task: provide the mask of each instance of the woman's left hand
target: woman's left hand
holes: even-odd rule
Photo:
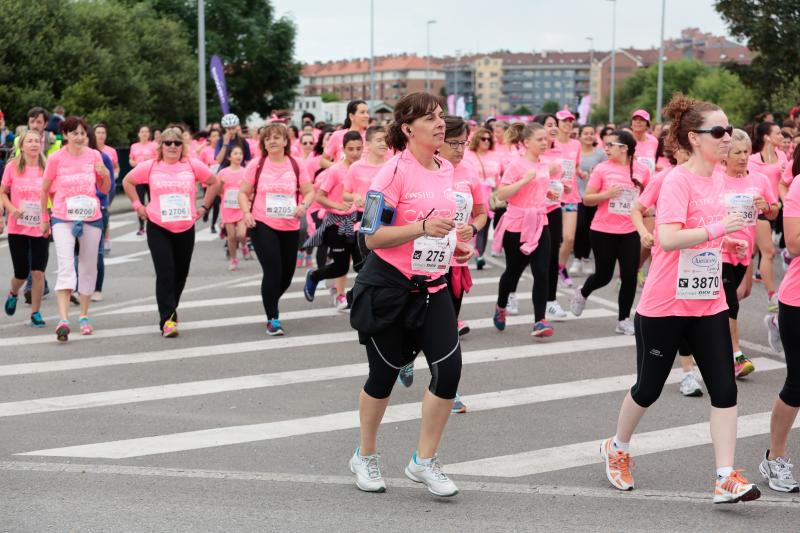
[[[469,243],[465,242],[457,242],[455,251],[454,252],[454,257],[457,263],[464,264],[468,262],[474,255],[474,249]]]

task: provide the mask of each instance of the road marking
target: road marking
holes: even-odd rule
[[[146,244],[146,235],[137,235],[138,229],[113,238],[112,242],[128,243],[133,242]],[[202,229],[196,230],[195,237],[195,242],[210,242],[216,240],[222,242],[218,233],[213,235],[210,231],[210,226]]]
[[[136,353],[89,357],[39,362],[0,365],[0,377],[84,369],[129,364],[153,362],[251,352],[350,342],[357,340],[357,334],[354,330],[340,333],[264,339],[264,340],[158,351],[151,351]],[[507,326],[528,325],[532,323],[533,315],[521,315],[507,318]],[[471,330],[493,328],[492,319],[487,318],[469,321]],[[580,319],[572,318],[570,320],[588,319],[609,316],[610,311],[589,309],[585,311]],[[149,328],[147,332],[155,334],[154,328]]]
[[[129,476],[211,480],[222,482],[239,482],[282,483],[345,486],[352,487],[354,483],[353,476],[316,475],[310,474],[236,471],[99,464],[86,464],[24,461],[0,461],[0,471],[13,472],[38,472],[62,474],[122,475]],[[624,501],[634,500],[691,503],[707,506],[712,501],[708,492],[686,492],[666,491],[638,488],[634,491],[624,492],[609,488],[601,488],[569,486],[538,485],[523,483],[499,483],[456,480],[461,492],[495,493],[574,498],[600,498]],[[773,496],[764,493],[760,499],[747,503],[747,506],[797,508],[800,498],[789,495]],[[420,485],[405,478],[384,478],[391,491],[397,488],[421,490]]]
[[[771,347],[740,339],[739,343],[742,347],[765,354],[769,355],[778,356],[783,356],[783,352],[775,352]]]
[[[133,253],[120,256],[115,256],[107,258],[104,258],[104,265],[109,266],[127,263],[141,261],[140,256],[150,255],[149,249],[147,250],[141,251]]]
[[[0,417],[5,417],[108,406],[237,391],[365,376],[368,372],[368,365],[364,363],[306,369],[220,379],[206,380],[101,392],[0,403]],[[586,351],[628,347],[635,346],[635,340],[629,336],[615,336],[588,340],[568,341],[549,344],[530,345],[464,352],[462,356],[462,364],[472,364],[542,357],[550,355],[582,353]],[[423,358],[418,358],[414,367],[419,370],[427,369],[427,364]]]
[[[130,439],[25,452],[16,455],[119,459],[178,452],[344,430],[359,428],[359,411],[346,411],[317,416],[265,423],[224,427]],[[627,390],[635,381],[637,375],[633,374],[543,385],[469,395],[470,412],[478,412],[595,395]],[[421,415],[421,402],[388,406],[382,424],[388,424],[418,420]],[[759,358],[753,363],[765,370],[770,366],[780,369],[781,363]],[[682,376],[682,369],[673,369],[666,383],[678,383]],[[509,467],[517,468],[510,462]]]
[[[258,280],[246,281],[233,285],[234,288],[260,287],[261,283],[260,275]],[[306,277],[306,273],[301,276],[293,276],[291,283],[305,283]],[[351,272],[346,275],[347,279],[354,279],[358,274]],[[322,287],[318,285],[318,289],[322,289]]]

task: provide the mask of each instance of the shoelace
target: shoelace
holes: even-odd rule
[[[624,474],[629,474],[634,465],[629,453],[621,451],[612,452],[612,453],[609,458],[609,464],[611,468],[621,471]]]
[[[737,493],[745,490],[744,485],[748,485],[749,483],[747,479],[740,473],[744,470],[733,470],[731,474],[726,478],[722,484],[722,488],[732,493]]]
[[[434,456],[429,463],[425,464],[426,469],[430,471],[438,481],[445,481],[449,479],[447,475],[443,471],[443,467],[439,461],[437,456]]]
[[[792,471],[793,464],[789,463],[786,459],[782,457],[778,457],[775,461],[776,465],[776,473],[779,479],[784,481],[793,480]]]
[[[499,320],[504,321],[506,318],[507,313],[507,309],[502,308],[498,308],[497,312],[498,318]]]
[[[371,479],[380,479],[381,476],[378,459],[380,457],[377,454],[365,457],[361,457],[362,462],[364,463],[366,468],[368,477]]]

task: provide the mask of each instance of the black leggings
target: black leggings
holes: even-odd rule
[[[425,321],[421,327],[413,330],[405,330],[401,324],[395,324],[368,339],[366,346],[369,368],[369,376],[363,388],[366,394],[377,399],[387,398],[390,394],[401,369],[416,358],[417,353],[412,353],[403,346],[419,346],[424,353],[431,373],[430,392],[442,399],[451,399],[455,398],[461,373],[462,358],[457,329],[456,317],[448,289],[444,289],[430,295]]]
[[[732,319],[737,321],[739,309],[739,302],[737,294],[737,289],[746,274],[747,266],[742,264],[734,265],[727,263],[723,263],[722,270],[722,281],[728,307],[728,316]]]
[[[142,205],[146,205],[150,194],[149,191],[149,185],[145,184],[141,184],[139,185],[135,185],[135,188],[139,201]],[[139,228],[142,229],[144,228],[144,220],[137,217],[139,222]]]
[[[590,255],[591,250],[590,231],[590,227],[596,212],[597,206],[586,206],[582,203],[578,203],[578,208],[577,223],[573,251],[576,259],[588,259]]]
[[[670,316],[662,317],[646,317],[637,313],[634,318],[637,355],[637,381],[631,390],[632,397],[639,406],[648,407],[657,400],[670,373],[679,345],[684,338],[692,350],[695,360],[708,389],[712,407],[727,408],[735,406],[737,402],[737,388],[735,382],[731,340],[727,312],[723,311],[714,315],[698,317]]]
[[[189,272],[195,240],[195,233],[194,226],[181,233],[173,233],[150,221],[147,228],[147,242],[153,262],[156,276],[156,297],[159,314],[159,327],[163,328],[165,322],[170,319],[177,321],[177,309]]]
[[[783,387],[779,394],[780,399],[791,407],[800,407],[800,329],[798,325],[800,321],[800,307],[792,306],[779,302],[778,323],[785,356],[787,376]]]
[[[551,251],[550,240],[552,235],[544,227],[537,247],[529,256],[520,251],[520,233],[505,231],[503,238],[503,246],[506,262],[506,268],[500,278],[497,302],[498,307],[503,308],[507,306],[509,293],[514,291],[520,278],[526,267],[530,266],[534,281],[532,292],[532,298],[535,320],[537,322],[544,319],[547,301],[549,255]]]
[[[562,212],[560,206],[547,214],[548,222],[548,227],[550,236],[549,247],[550,250],[549,257],[547,285],[547,301],[556,301],[559,265],[558,258],[563,237]]]
[[[351,256],[355,265],[361,261],[361,256],[355,241],[354,236],[349,239],[344,235],[338,233],[339,227],[335,225],[330,225],[325,231],[323,241],[328,246],[328,253],[332,259],[332,262],[320,267],[312,272],[311,279],[316,283],[324,279],[335,279],[340,277],[346,275],[349,269]]]
[[[476,249],[477,257],[482,257],[484,254],[487,246],[490,224],[487,222],[478,232],[476,236]]]
[[[31,271],[45,271],[48,262],[49,254],[49,242],[48,238],[42,237],[33,237],[25,235],[15,234],[8,234],[8,241],[12,262],[15,279],[22,280],[27,279]]]
[[[251,234],[251,240],[263,271],[261,286],[262,303],[268,320],[279,318],[279,312],[278,305],[280,298],[290,286],[296,267],[296,254],[299,231],[278,231],[257,220]]]
[[[623,320],[629,317],[635,297],[637,272],[639,263],[640,245],[640,239],[637,231],[625,234],[613,234],[591,230],[590,234],[596,267],[595,273],[588,277],[581,289],[581,293],[586,299],[594,291],[607,285],[612,279],[617,261],[619,262],[620,270],[621,285],[618,297],[618,319]]]

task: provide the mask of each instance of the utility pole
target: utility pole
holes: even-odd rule
[[[374,0],[370,0],[370,98],[372,105],[375,105],[376,95],[375,90],[375,86],[374,41]]]
[[[609,115],[609,123],[614,123],[615,96],[616,58],[616,46],[615,42],[616,24],[616,0],[608,0],[613,2],[612,29],[612,43],[611,66],[610,94]]]
[[[426,51],[427,55],[426,78],[426,92],[430,93],[431,89],[431,82],[430,78],[431,66],[430,39],[430,26],[436,23],[436,20],[428,20],[426,28],[427,32],[427,36],[426,43],[427,41]]]
[[[662,118],[663,92],[664,44],[665,18],[665,8],[666,0],[662,0],[661,34],[660,43],[658,67],[657,95],[656,116],[656,123],[662,123]]]
[[[205,40],[205,25],[204,0],[198,0],[198,88],[199,110],[199,121],[198,130],[206,128],[207,123],[206,88],[206,81]]]

